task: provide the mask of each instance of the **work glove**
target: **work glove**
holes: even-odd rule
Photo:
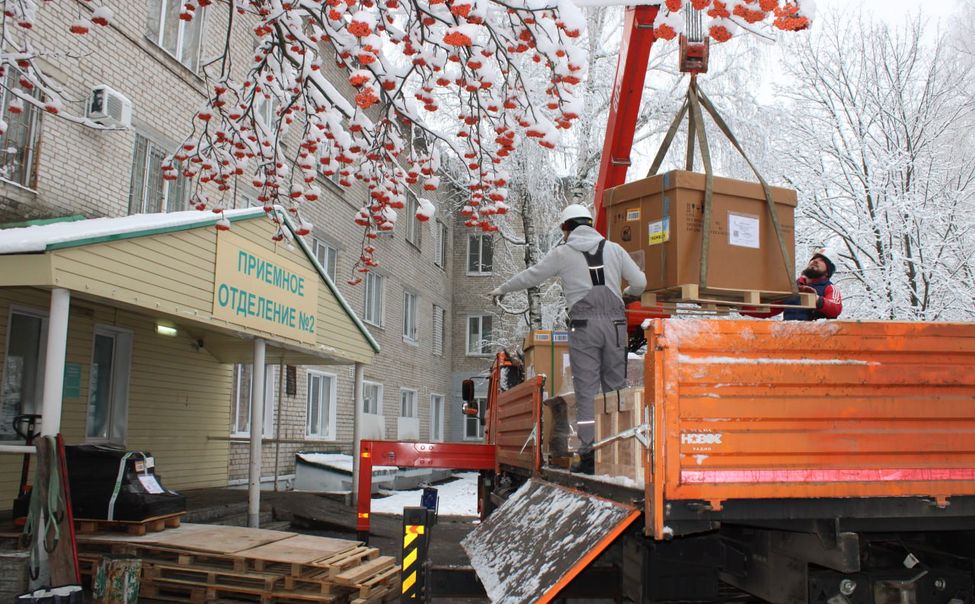
[[[627,306],[635,302],[641,302],[641,296],[636,296],[624,294],[623,299],[624,305]]]
[[[500,292],[497,288],[488,293],[492,296],[492,303],[495,305],[500,305],[505,295],[506,294]]]

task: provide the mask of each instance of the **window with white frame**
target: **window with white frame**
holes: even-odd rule
[[[467,273],[472,275],[491,274],[492,270],[493,248],[493,242],[492,237],[488,234],[473,234],[468,236],[468,262]]]
[[[400,417],[410,418],[414,418],[418,417],[417,408],[417,391],[410,389],[401,389],[401,400]]]
[[[25,91],[18,84],[17,71],[10,65],[3,85],[0,89],[0,114],[6,122],[6,128],[0,135],[0,178],[28,188],[34,188],[36,181],[35,158],[38,140],[41,111],[34,105],[19,98],[11,91],[15,90],[26,96],[38,97],[38,91]]]
[[[431,394],[431,424],[430,437],[432,441],[442,441],[444,438],[444,418],[445,396],[437,394]]]
[[[137,134],[136,138],[130,187],[129,214],[171,212],[185,210],[187,193],[187,178],[166,181],[163,177],[162,167],[168,154],[163,147],[142,136]]]
[[[249,364],[236,364],[234,368],[233,418],[232,435],[237,436],[250,436],[250,416],[251,415],[253,366]],[[276,366],[266,365],[264,419],[262,431],[262,435],[273,435],[274,431],[278,372]]]
[[[483,439],[484,433],[480,417],[464,415],[464,440],[476,440]],[[476,398],[475,401],[477,402],[479,410],[483,410],[486,403],[486,398]]]
[[[180,19],[180,10],[184,2],[180,0],[148,0],[148,10],[147,37],[154,43],[165,50],[193,72],[198,72],[205,12],[202,8],[197,10],[190,21]]]
[[[444,352],[445,332],[444,328],[446,321],[446,310],[435,304],[433,307],[433,323],[432,346],[432,351],[435,356],[443,356]]]
[[[334,284],[336,276],[337,256],[337,250],[333,247],[318,238],[313,238],[313,252],[316,258]]]
[[[275,97],[266,94],[255,93],[254,112],[255,119],[269,132],[275,131],[277,122]]]
[[[468,356],[476,356],[491,355],[492,326],[493,320],[493,315],[482,315],[480,316],[469,316],[467,322],[467,337],[466,352]]]
[[[414,196],[408,195],[406,210],[406,240],[419,249],[421,245],[421,222],[416,218],[416,214],[418,207],[418,201]]]
[[[378,415],[382,415],[383,385],[379,383],[367,381],[363,380],[363,413]]]
[[[370,272],[365,276],[365,309],[363,319],[367,322],[376,326],[382,326],[383,320],[383,316],[384,278],[380,275]]]
[[[327,439],[334,440],[336,436],[336,375],[310,370],[307,375],[307,398],[306,435],[310,438]]]
[[[0,438],[7,439],[17,438],[13,425],[14,417],[23,414],[36,414],[40,412],[42,403],[44,363],[46,355],[47,327],[48,323],[47,314],[43,312],[23,309],[15,309],[10,312],[8,320],[6,354],[4,358],[2,390],[0,394]]]
[[[446,224],[438,221],[437,226],[437,237],[435,253],[435,265],[444,269],[446,263],[449,232]]]
[[[403,315],[403,339],[410,343],[417,343],[417,295],[411,292],[404,292]]]
[[[90,373],[88,401],[86,413],[86,439],[93,441],[104,441],[121,444],[125,443],[127,432],[128,388],[132,349],[132,333],[105,326],[97,326],[95,330]]]

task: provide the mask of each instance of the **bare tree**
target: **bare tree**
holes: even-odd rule
[[[804,203],[800,207],[800,236],[809,244],[833,243],[839,250],[843,282],[852,315],[864,317],[931,320],[968,319],[974,316],[970,278],[973,242],[972,200],[975,193],[975,159],[969,151],[973,141],[973,108],[959,83],[969,79],[972,65],[963,63],[941,33],[924,40],[924,23],[919,16],[898,29],[858,16],[852,19],[836,14],[827,18],[820,33],[796,44],[787,67],[795,81],[782,94],[793,102],[786,110],[793,118],[777,144]]]

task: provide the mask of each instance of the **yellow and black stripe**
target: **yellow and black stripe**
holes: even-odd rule
[[[426,554],[427,534],[427,509],[422,508],[404,508],[404,514],[401,583],[401,599],[406,600],[422,599],[423,585],[423,565]]]

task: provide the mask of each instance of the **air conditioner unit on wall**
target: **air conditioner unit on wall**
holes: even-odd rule
[[[131,101],[120,93],[105,85],[98,85],[93,88],[88,106],[87,117],[98,124],[115,127],[127,127],[131,126],[132,105]]]

